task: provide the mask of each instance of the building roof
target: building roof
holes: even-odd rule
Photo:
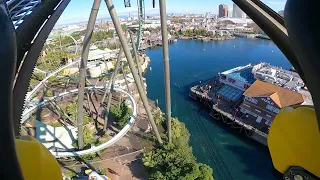
[[[243,82],[244,82],[252,84],[255,80],[253,74],[251,73],[252,69],[252,68],[253,67],[249,68],[242,69],[238,71],[231,72],[230,74],[226,74],[229,76],[235,79],[237,79]]]
[[[217,94],[219,94],[224,97],[228,99],[228,100],[237,101],[242,96],[243,92],[243,91],[236,88],[232,87],[228,85],[223,86],[221,89],[218,90]]]
[[[255,80],[254,75],[252,73],[252,66],[253,65],[249,64],[245,66],[239,66],[229,70],[223,72],[220,74],[226,75],[232,78],[239,80],[243,82],[252,84]]]
[[[270,97],[280,108],[289,106],[303,103],[304,101],[303,95],[287,89],[269,83],[258,80],[257,80],[242,94],[249,97]]]

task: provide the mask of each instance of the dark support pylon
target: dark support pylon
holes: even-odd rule
[[[107,106],[105,111],[104,116],[105,121],[104,122],[103,131],[106,132],[107,128],[108,117],[110,109],[111,103],[112,98],[114,90],[114,85],[118,70],[119,70],[123,49],[121,46],[119,52],[115,67],[112,77],[110,81],[111,81],[111,86],[110,91],[108,97]],[[109,87],[108,88],[107,86],[105,94],[107,92]]]
[[[171,101],[170,82],[170,69],[169,60],[168,41],[167,21],[166,6],[166,1],[164,0],[159,0],[160,10],[161,26],[162,40],[163,54],[164,70],[164,74],[165,78],[164,79],[165,83],[166,109],[166,113],[167,127],[169,142],[170,143],[172,142],[171,129]]]
[[[132,34],[129,30],[129,33],[133,49],[133,54],[134,54],[138,69],[138,72],[142,86],[145,89],[143,78],[141,65],[138,55],[136,45],[133,38]]]
[[[123,32],[117,15],[113,4],[111,0],[105,0],[109,12],[113,22],[122,46],[130,68],[139,93],[140,97],[141,98],[146,111],[150,122],[157,139],[160,144],[164,144],[161,138],[156,125],[154,121],[153,116],[149,107],[147,97],[145,92],[143,88],[142,87],[135,65],[128,46],[126,39]]]
[[[77,116],[78,136],[78,148],[81,149],[83,148],[83,110],[84,92],[86,76],[87,63],[89,51],[90,43],[96,19],[101,2],[101,0],[94,0],[89,19],[85,36],[83,46],[81,62],[80,67],[80,78],[78,90],[78,99]]]

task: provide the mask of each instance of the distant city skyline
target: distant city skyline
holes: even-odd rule
[[[176,14],[197,13],[195,14],[210,12],[214,14],[218,14],[218,9],[220,4],[225,4],[229,6],[229,7],[233,7],[233,0],[220,0],[216,1],[208,0],[186,1],[182,0],[167,0],[167,13],[169,14],[173,13]],[[94,0],[71,0],[68,6],[61,16],[56,25],[69,24],[87,21],[89,16],[93,1]],[[117,12],[119,16],[127,16],[130,12],[134,17],[137,13],[137,4],[136,0],[131,0],[131,7],[125,9],[123,0],[114,0],[113,2]],[[261,0],[277,12],[284,9],[285,4],[287,0]],[[152,1],[145,1],[145,11],[147,15],[155,15],[159,14],[159,1],[156,0],[156,6],[154,9],[152,6]],[[104,19],[109,17],[105,2],[102,0],[98,16],[98,19]]]

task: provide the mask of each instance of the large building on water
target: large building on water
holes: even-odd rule
[[[217,91],[215,95],[218,100],[217,101],[218,108],[222,109],[225,111],[233,114],[234,111],[238,112],[237,114],[245,123],[254,127],[263,132],[267,133],[276,115],[280,110],[282,108],[295,105],[306,104],[311,105],[312,101],[310,93],[304,89],[305,85],[297,73],[283,69],[279,67],[273,66],[267,63],[260,63],[254,66],[250,64],[245,66],[241,66],[219,73],[219,82],[224,85]]]

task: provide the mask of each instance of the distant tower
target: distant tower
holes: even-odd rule
[[[228,11],[228,17],[231,18],[233,17],[233,8],[229,8]]]
[[[239,18],[246,19],[246,15],[247,16],[234,2],[233,5],[233,10],[232,17],[235,18]]]
[[[219,15],[218,16],[219,18],[224,17],[228,17],[228,5],[224,4],[220,4],[219,7]]]

